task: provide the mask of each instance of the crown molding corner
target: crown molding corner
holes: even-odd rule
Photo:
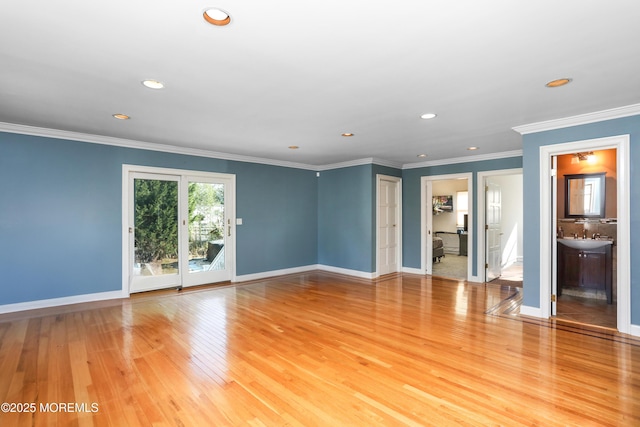
[[[80,142],[90,143],[137,149],[203,157],[242,162],[263,164],[268,165],[310,170],[317,170],[317,166],[299,163],[225,153],[207,150],[191,148],[187,148],[164,144],[155,143],[98,135],[49,128],[45,128],[2,122],[0,122],[0,132],[6,132],[26,135],[68,140]]]
[[[587,124],[637,115],[640,115],[640,104],[633,104],[631,105],[573,116],[528,124],[513,127],[512,129],[522,135],[546,131]]]
[[[444,165],[456,164],[499,159],[517,157],[522,157],[524,151],[520,150],[512,150],[503,152],[469,156],[445,159],[437,160],[406,164],[402,166],[402,169],[412,169]]]

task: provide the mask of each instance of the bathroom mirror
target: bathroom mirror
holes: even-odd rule
[[[605,218],[605,177],[606,173],[593,173],[591,174],[579,174],[565,175],[565,218]]]

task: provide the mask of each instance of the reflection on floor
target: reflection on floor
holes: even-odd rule
[[[607,304],[606,299],[598,298],[595,294],[593,298],[576,295],[571,295],[568,291],[558,298],[556,319],[616,329],[617,325],[617,304]],[[466,280],[467,257],[448,254],[439,262],[433,263],[433,276]],[[500,277],[491,281],[490,283],[506,286],[522,287],[523,273],[522,263],[516,263],[502,270]]]
[[[606,299],[587,298],[564,294],[558,298],[556,319],[559,319],[616,329],[617,325],[617,303],[607,304]]]
[[[505,268],[501,272],[501,276],[489,282],[493,284],[498,284],[507,286],[522,287],[523,279],[523,266],[522,262],[516,262]]]

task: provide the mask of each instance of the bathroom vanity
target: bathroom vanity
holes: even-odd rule
[[[558,257],[558,273],[557,292],[560,297],[563,288],[601,289],[605,291],[608,304],[612,304],[612,247],[613,241],[609,240],[558,238]]]

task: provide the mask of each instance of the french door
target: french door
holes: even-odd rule
[[[126,212],[127,224],[127,270],[128,288],[130,293],[173,287],[185,287],[231,280],[234,263],[233,239],[235,230],[234,211],[234,186],[235,180],[233,175],[146,168],[130,166],[125,168],[127,183]]]

